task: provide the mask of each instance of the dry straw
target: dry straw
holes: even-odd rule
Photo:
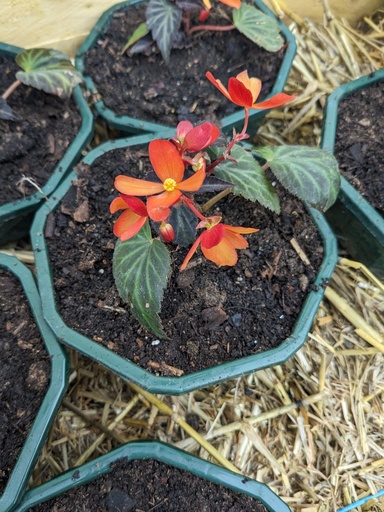
[[[63,471],[96,457],[125,442],[138,439],[159,439],[266,483],[288,503],[294,512],[330,512],[384,489],[384,286],[359,264],[342,258],[332,278],[305,346],[287,363],[233,381],[178,397],[155,396],[127,383],[98,365],[71,352],[71,384],[34,472],[30,485],[36,485]],[[288,93],[300,93],[294,103],[282,111],[272,111],[256,138],[258,144],[292,143],[318,145],[321,133],[322,113],[327,95],[338,85],[382,67],[384,63],[384,8],[352,29],[344,20],[335,20],[326,7],[324,25],[300,19],[279,0],[273,0],[276,13],[286,14],[293,20],[291,26],[298,43],[298,51],[286,89]],[[364,505],[364,512],[384,512],[383,499]],[[31,264],[31,254],[23,252],[18,257]]]

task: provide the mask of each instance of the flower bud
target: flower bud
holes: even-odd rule
[[[210,13],[209,10],[201,10],[198,18],[200,22],[205,22],[209,16]]]
[[[162,237],[165,242],[168,243],[173,241],[175,237],[174,232],[172,225],[164,221],[160,224],[159,230]]]

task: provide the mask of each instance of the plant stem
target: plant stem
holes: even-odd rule
[[[194,204],[193,200],[185,196],[183,196],[182,199],[183,201],[192,212],[201,220],[205,220],[205,218],[201,213],[196,207]]]
[[[192,34],[193,32],[206,30],[209,31],[228,31],[233,30],[237,27],[234,25],[221,26],[217,25],[197,25],[188,30],[188,34]]]
[[[230,188],[222,191],[213,197],[204,204],[201,208],[203,213],[205,213],[213,206],[219,201],[231,193],[231,189]]]
[[[16,81],[12,83],[10,87],[3,93],[2,98],[5,100],[9,97],[18,86],[22,84],[21,83],[19,80],[16,80]]]

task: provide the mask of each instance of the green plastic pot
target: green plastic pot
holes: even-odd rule
[[[29,491],[25,496],[22,502],[15,512],[24,512],[30,508],[78,486],[86,484],[112,470],[110,465],[126,457],[130,461],[141,459],[145,460],[152,459],[189,472],[203,479],[226,487],[233,490],[250,496],[262,502],[270,512],[290,512],[289,507],[264,484],[235,473],[165,444],[157,441],[147,442],[139,441],[126,444],[82,466],[75,468],[36,488]]]
[[[115,372],[125,379],[134,382],[143,388],[155,393],[178,395],[254,372],[260,369],[280,364],[290,358],[304,343],[324,293],[323,282],[330,277],[337,261],[336,240],[321,213],[311,209],[309,210],[324,242],[324,261],[315,281],[315,287],[310,291],[291,335],[276,348],[180,377],[157,376],[147,371],[130,361],[114,353],[100,344],[76,332],[67,326],[58,313],[50,268],[49,257],[44,238],[45,224],[51,211],[55,209],[61,199],[71,186],[71,181],[77,178],[74,171],[59,188],[49,204],[44,204],[37,213],[31,231],[32,242],[35,253],[38,281],[45,318],[61,342],[79,351]],[[84,164],[90,164],[101,155],[110,150],[149,143],[153,136],[144,135],[137,137],[131,137],[106,143],[90,152],[84,159]],[[163,138],[170,137],[173,132],[162,133]]]
[[[43,318],[41,303],[34,279],[29,269],[13,257],[0,254],[0,267],[9,271],[20,281],[26,295],[32,313],[40,332],[51,362],[51,377],[49,387],[28,436],[25,441],[17,461],[9,478],[4,491],[0,498],[0,508],[1,512],[11,511],[23,496],[30,476],[47,436],[67,387],[69,368],[66,353],[57,340]]]
[[[107,10],[101,17],[94,28],[81,46],[77,54],[76,61],[76,67],[83,75],[85,84],[90,93],[97,94],[97,87],[90,76],[85,75],[85,54],[96,45],[100,35],[107,31],[116,11],[129,9],[132,6],[143,2],[143,0],[129,0],[120,3]],[[148,132],[156,133],[165,129],[168,127],[159,123],[151,122],[134,118],[126,115],[119,115],[107,107],[103,101],[96,101],[94,106],[100,116],[109,124],[116,129],[133,134],[138,134]],[[288,29],[261,0],[254,0],[256,7],[263,12],[276,19],[287,44],[284,58],[273,87],[270,96],[282,92],[289,74],[296,51],[296,42],[294,36]],[[244,116],[243,109],[238,111],[222,119],[222,127],[224,132],[231,134],[233,128],[240,129],[243,127]],[[250,114],[248,132],[253,132],[257,129],[266,113],[266,110],[252,110]]]
[[[339,197],[335,205],[328,210],[326,216],[340,242],[346,249],[352,258],[364,264],[380,277],[384,279],[384,219],[348,181],[342,177]],[[338,109],[340,101],[355,91],[365,88],[378,81],[384,81],[384,69],[381,70],[338,87],[329,97],[327,101],[323,126],[322,147],[333,154],[336,137]]]
[[[68,148],[64,156],[54,169],[50,178],[42,188],[43,194],[37,192],[25,198],[14,201],[0,206],[0,245],[4,244],[22,237],[28,233],[34,212],[38,207],[54,190],[70,168],[75,164],[80,157],[83,150],[93,137],[93,115],[86,101],[83,96],[80,86],[76,86],[72,96],[82,118],[82,123],[79,132]],[[0,55],[8,57],[13,60],[23,49],[10,45],[0,43]]]

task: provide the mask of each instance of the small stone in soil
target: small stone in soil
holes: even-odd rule
[[[116,488],[112,489],[106,499],[106,505],[109,512],[134,512],[136,508],[136,501],[126,492],[120,489]]]

